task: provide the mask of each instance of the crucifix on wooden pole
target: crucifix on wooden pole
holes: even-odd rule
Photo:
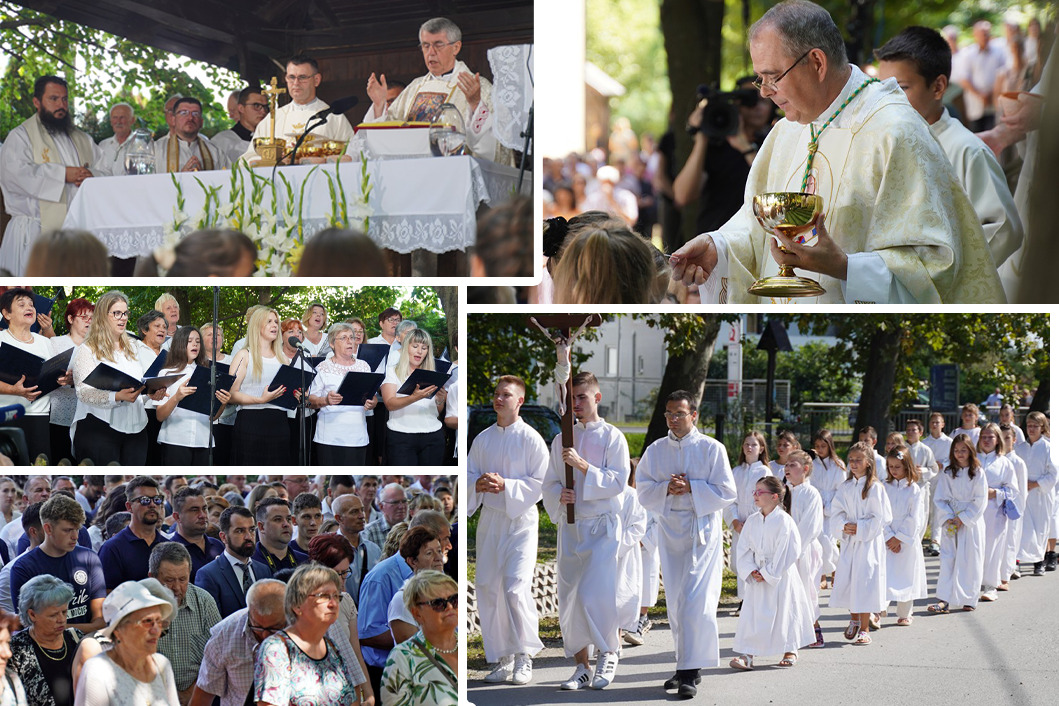
[[[572,343],[585,328],[590,326],[595,327],[602,324],[602,317],[597,314],[542,314],[527,317],[528,323],[542,331],[556,346],[557,359],[554,376],[561,412],[561,442],[563,448],[573,448],[573,418],[571,354]],[[565,464],[565,487],[572,490],[574,486],[573,468],[569,464]],[[575,508],[573,504],[567,504],[567,523],[574,523]],[[548,329],[557,329],[556,334],[549,333]],[[570,330],[577,326],[572,336]]]

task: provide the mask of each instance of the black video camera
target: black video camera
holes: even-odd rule
[[[697,130],[689,125],[688,132],[693,135],[698,131],[703,133],[707,138],[724,138],[736,134],[739,129],[740,116],[738,110],[740,106],[751,108],[757,105],[760,96],[757,90],[750,88],[726,92],[722,92],[705,85],[700,85],[697,92],[698,102],[707,101],[703,111],[701,125]]]

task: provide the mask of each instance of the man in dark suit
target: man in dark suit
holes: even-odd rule
[[[258,579],[271,578],[272,574],[267,564],[251,559],[255,549],[255,524],[253,516],[247,508],[234,506],[225,509],[220,518],[220,536],[225,546],[225,552],[197,571],[195,584],[209,592],[215,600],[222,618],[226,617],[246,606],[245,596],[248,589]]]

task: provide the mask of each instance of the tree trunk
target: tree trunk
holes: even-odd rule
[[[666,435],[668,431],[664,417],[666,398],[673,392],[681,389],[689,391],[695,399],[694,409],[699,406],[707,375],[710,360],[717,337],[721,321],[717,315],[701,316],[705,324],[704,332],[694,343],[693,348],[682,354],[672,356],[668,359],[656,400],[654,409],[640,454],[654,441]]]
[[[448,338],[448,345],[450,352],[456,350],[458,342],[459,309],[458,302],[458,287],[449,286],[447,287],[433,287],[438,297],[446,318]],[[456,356],[450,354],[455,361]]]
[[[695,92],[700,84],[713,84],[720,81],[721,69],[722,28],[724,17],[724,0],[662,0],[660,10],[660,25],[667,54],[670,87],[673,98],[673,120],[677,146],[675,156],[674,173],[678,173],[690,154],[692,139],[683,128],[697,101]],[[693,233],[698,202],[691,202],[683,210],[684,237],[686,241],[698,233]]]
[[[893,399],[893,391],[899,354],[902,331],[900,327],[889,326],[884,328],[878,328],[872,335],[869,352],[867,357],[861,397],[857,412],[854,433],[854,442],[858,430],[869,425],[874,426],[878,435],[878,447],[883,448],[885,437],[889,430],[890,407]]]
[[[1037,389],[1034,393],[1028,412],[1037,411],[1047,414],[1050,401],[1050,372],[1046,370],[1043,374]]]

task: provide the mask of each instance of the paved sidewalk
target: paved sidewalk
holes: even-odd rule
[[[892,612],[869,646],[853,646],[842,637],[849,615],[825,606],[831,591],[823,591],[821,624],[828,644],[822,649],[802,649],[798,664],[789,670],[774,666],[781,656],[758,657],[754,673],[737,672],[728,667],[737,620],[725,606],[719,612],[722,667],[703,671],[703,678],[692,704],[898,704],[917,706],[924,704],[1055,704],[1059,695],[1059,572],[1012,581],[1010,590],[993,603],[980,603],[977,612],[934,616],[927,613],[938,571],[938,558],[926,558],[930,600],[917,601],[911,627],[897,627]],[[664,692],[661,685],[675,670],[669,625],[657,622],[641,647],[625,647],[614,684],[603,690],[560,691],[557,685],[573,673],[572,661],[565,658],[561,649],[549,648],[535,659],[534,680],[529,686],[487,685],[480,680],[486,672],[469,673],[467,699],[478,706],[535,706],[543,704],[618,703],[657,704],[678,701],[675,692]]]

